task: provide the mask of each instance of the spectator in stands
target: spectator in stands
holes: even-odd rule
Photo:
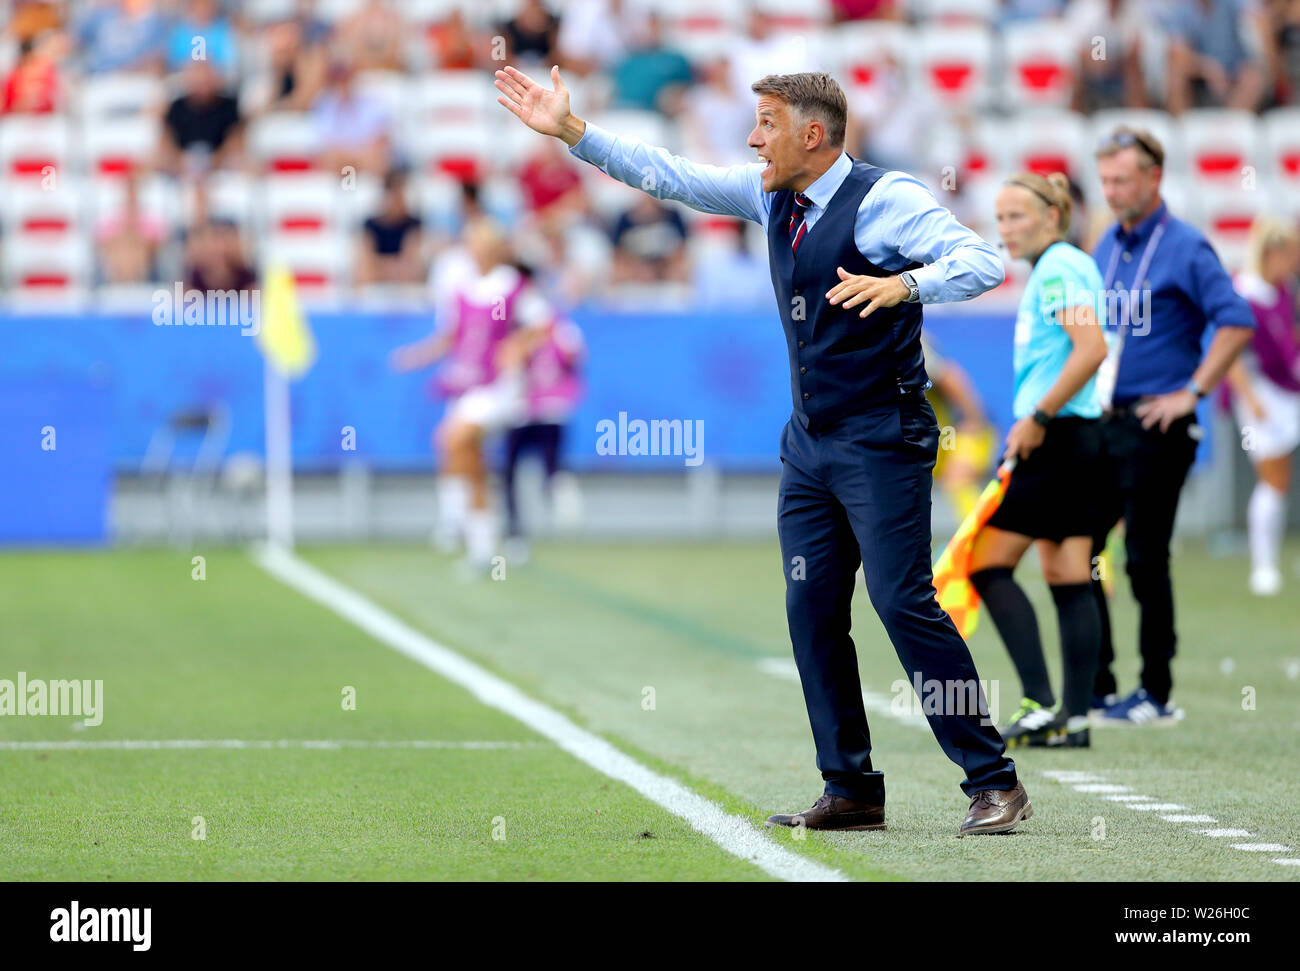
[[[530,221],[543,226],[557,225],[563,227],[572,222],[574,216],[588,208],[581,178],[568,155],[556,140],[542,140],[520,168],[518,176],[524,202]]]
[[[1269,34],[1268,52],[1272,65],[1273,90],[1268,106],[1295,104],[1300,98],[1300,0],[1269,0],[1267,8],[1267,27]]]
[[[740,97],[731,86],[729,60],[723,55],[704,63],[702,70],[701,82],[690,87],[685,94],[683,109],[677,116],[678,123],[683,126],[689,143],[687,155],[704,163],[724,166],[747,163],[754,159],[753,152],[745,146],[746,139],[753,126],[753,111],[752,98]]]
[[[216,0],[189,0],[183,7],[184,14],[174,20],[168,34],[166,46],[166,61],[169,71],[182,71],[191,60],[207,59],[226,79],[233,79],[238,65],[236,31],[224,16]]]
[[[612,233],[615,252],[613,283],[684,282],[689,278],[686,256],[687,226],[676,208],[670,208],[652,196],[641,194],[630,208],[619,216]]]
[[[163,64],[166,39],[166,22],[158,10],[155,0],[99,0],[91,6],[84,8],[75,26],[75,33],[83,59],[83,68],[88,74],[115,71],[160,71]]]
[[[1138,0],[1074,0],[1067,15],[1068,29],[1078,45],[1078,62],[1075,83],[1074,108],[1087,114],[1100,109],[1123,107],[1144,107],[1147,102],[1141,64],[1141,48],[1142,34],[1149,21],[1148,13]]]
[[[324,85],[328,56],[326,46],[321,39],[309,41],[309,27],[299,19],[292,19],[270,26],[266,32],[269,71],[264,80],[265,88],[254,100],[257,111],[306,111],[319,95]]]
[[[466,23],[462,9],[455,8],[443,19],[429,26],[428,35],[433,65],[439,70],[470,70],[477,64],[476,49],[476,39]]]
[[[170,105],[165,115],[159,166],[160,170],[175,175],[201,173],[213,168],[236,168],[242,165],[243,140],[241,119],[237,99],[223,90],[222,79],[209,60],[196,60],[189,63],[183,75],[184,91]]]
[[[161,220],[144,212],[139,201],[139,171],[132,169],[123,182],[123,200],[120,208],[101,219],[95,229],[96,251],[99,262],[96,273],[101,284],[137,284],[153,282],[159,280],[158,253],[167,233]]]
[[[49,31],[61,30],[63,26],[62,3],[56,3],[49,0],[16,0],[13,4],[12,17],[6,29],[7,33],[20,45],[32,41]]]
[[[355,280],[356,284],[385,283],[415,284],[422,282],[425,275],[422,220],[409,209],[406,197],[406,177],[404,172],[395,170],[386,174],[379,212],[365,220],[358,250]]]
[[[404,71],[406,62],[404,47],[408,29],[403,16],[386,0],[365,0],[358,10],[338,24],[336,35],[339,51],[350,60],[358,71]]]
[[[339,60],[330,65],[327,77],[327,86],[312,108],[322,148],[319,166],[328,171],[339,172],[351,165],[358,171],[379,174],[390,168],[390,135],[391,118],[383,103],[358,91],[355,85],[356,68],[350,62]]]
[[[62,93],[62,86],[59,67],[68,50],[67,37],[61,31],[50,30],[34,39],[23,40],[20,44],[18,62],[4,80],[0,109],[5,113],[39,114],[50,113],[58,109]]]
[[[691,64],[681,52],[664,45],[659,17],[651,14],[648,21],[648,30],[644,38],[635,44],[611,69],[611,76],[614,86],[616,107],[672,113],[674,108],[679,108],[683,89],[692,82]]]
[[[884,20],[905,20],[904,4],[897,0],[831,0],[833,22],[840,22],[869,19]]]
[[[751,85],[754,79],[773,74],[797,73],[824,69],[830,65],[822,63],[827,57],[827,51],[814,50],[805,37],[787,31],[774,32],[768,15],[756,5],[750,9],[745,34],[737,38],[730,46],[731,83],[738,96],[752,100]]]
[[[205,292],[215,290],[247,290],[256,283],[256,276],[244,256],[238,227],[229,220],[209,219],[199,224],[190,232],[186,246],[185,288]]]
[[[1033,21],[1060,17],[1065,11],[1067,0],[1003,0],[1002,7],[998,17],[998,27],[1019,21]]]
[[[622,0],[572,0],[565,5],[557,37],[561,63],[581,77],[612,65],[646,33],[646,17],[639,5]]]
[[[541,0],[525,0],[519,12],[511,19],[500,24],[498,30],[506,42],[505,56],[508,61],[531,60],[548,65],[557,61],[557,47],[556,42],[560,21]]]
[[[696,259],[692,260],[694,293],[693,306],[717,310],[760,307],[766,309],[772,296],[762,284],[768,273],[767,260],[758,258],[747,244],[747,222],[742,220],[727,220],[727,235],[726,245],[712,245],[703,248]]]
[[[1168,110],[1176,115],[1191,107],[1225,107],[1255,111],[1259,106],[1266,82],[1262,53],[1266,32],[1266,25],[1254,0],[1181,0],[1174,9],[1169,54]]]

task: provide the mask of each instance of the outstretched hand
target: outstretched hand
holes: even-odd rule
[[[496,99],[528,126],[539,133],[561,138],[571,145],[575,144],[585,127],[571,114],[569,92],[560,75],[558,66],[552,66],[551,75],[554,90],[548,90],[514,67],[508,66],[501,70],[496,71],[494,85],[503,94]]]

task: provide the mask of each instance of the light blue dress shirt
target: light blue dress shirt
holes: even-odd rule
[[[915,262],[924,266],[913,271],[923,303],[969,300],[1001,283],[1006,272],[995,249],[956,219],[922,182],[903,172],[889,170],[861,201],[855,223],[855,240],[862,256],[885,271],[896,272]],[[703,212],[744,218],[760,223],[766,233],[773,194],[761,190],[762,162],[726,167],[695,163],[633,138],[617,136],[588,122],[584,134],[569,153],[594,165],[612,177],[657,198],[675,200]],[[831,167],[803,192],[813,202],[804,215],[810,232],[852,168],[852,160],[843,151]]]

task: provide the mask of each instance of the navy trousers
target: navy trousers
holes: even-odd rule
[[[792,418],[782,431],[780,453],[783,464],[778,507],[778,529],[786,578],[786,601],[789,629],[826,792],[857,800],[883,802],[883,774],[873,771],[869,730],[863,704],[850,612],[857,568],[862,565],[869,597],[912,684],[978,684],[978,677],[967,645],[937,601],[931,570],[931,488],[939,431],[933,410],[921,392],[908,392],[893,403],[865,410],[822,430]],[[961,789],[969,796],[983,789],[1013,789],[1017,781],[1014,763],[1005,756],[1005,744],[990,719],[962,704],[925,716],[944,753],[966,773]],[[980,691],[979,708],[987,705]]]

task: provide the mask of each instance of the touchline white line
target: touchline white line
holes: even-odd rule
[[[323,740],[299,739],[257,740],[229,739],[143,739],[135,740],[5,741],[0,741],[0,751],[120,750],[133,751],[168,750],[275,750],[298,749],[319,750],[376,749],[512,750],[541,746],[549,743],[536,741],[451,740]]]
[[[1155,812],[1162,820],[1172,823],[1216,823],[1217,819],[1210,815],[1190,812],[1180,804],[1159,802],[1149,796],[1132,794],[1112,794],[1125,792],[1128,787],[1104,783],[1100,775],[1064,770],[1046,770],[1041,774],[1062,784],[1069,785],[1076,791],[1095,794],[1108,801],[1117,802],[1132,810]],[[1251,838],[1255,835],[1247,829],[1217,827],[1193,829],[1192,833],[1211,838]],[[1229,844],[1232,849],[1244,852],[1277,853],[1291,852],[1291,847],[1284,844],[1259,842]],[[1288,858],[1275,858],[1272,862],[1279,865],[1300,865],[1300,861]]]
[[[272,576],[344,618],[379,641],[471,692],[480,701],[513,717],[598,771],[627,785],[680,818],[732,855],[750,862],[774,878],[793,881],[847,881],[845,874],[777,845],[745,819],[728,813],[715,803],[695,793],[677,781],[649,769],[553,709],[525,695],[519,689],[401,621],[349,587],[330,578],[283,548],[263,545],[252,552],[253,559]]]
[[[893,696],[864,689],[862,695],[865,712],[884,715],[910,727],[929,730],[929,725],[925,717],[909,712],[903,713],[895,709]],[[801,683],[797,667],[793,659],[779,658],[764,658],[758,661],[758,668],[765,673],[797,684]],[[910,697],[907,707],[911,707]]]

